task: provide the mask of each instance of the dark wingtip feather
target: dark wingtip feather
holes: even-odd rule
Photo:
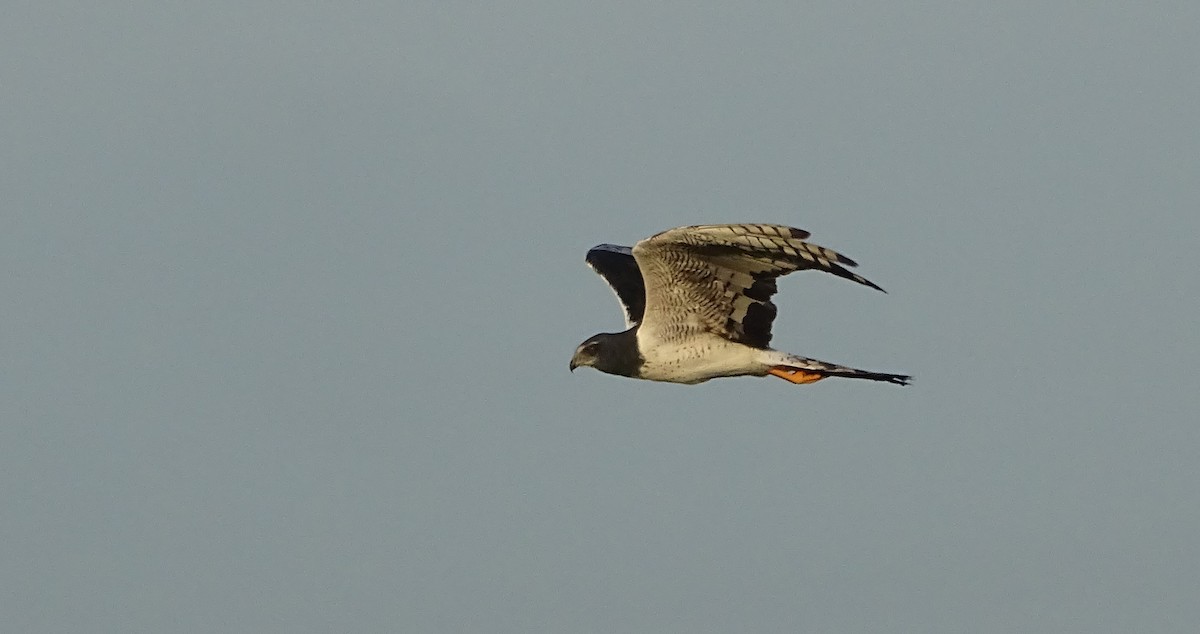
[[[837,257],[838,262],[846,266],[855,267],[860,265],[854,260],[838,252]]]
[[[881,287],[870,281],[865,278],[861,278],[861,283],[872,288],[884,293],[887,294],[887,291]]]
[[[625,255],[632,255],[632,248],[624,246],[605,243],[594,246],[588,251],[585,259],[590,262],[594,260],[598,255],[598,253],[615,253]]]
[[[790,237],[795,239],[804,240],[810,237],[810,232],[800,229],[792,227],[787,227]]]
[[[601,276],[615,292],[625,311],[627,322],[638,323],[643,317],[645,306],[645,291],[643,279],[638,264],[633,256],[631,247],[609,244],[600,244],[589,250],[585,259],[588,266]]]

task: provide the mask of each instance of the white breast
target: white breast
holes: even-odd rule
[[[767,368],[758,358],[763,354],[762,350],[729,341],[716,335],[706,334],[694,337],[680,344],[662,343],[644,340],[639,330],[638,337],[639,350],[644,360],[641,370],[641,379],[680,383],[696,383],[719,377],[764,374]]]

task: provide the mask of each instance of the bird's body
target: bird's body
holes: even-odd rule
[[[655,381],[692,384],[719,377],[775,375],[795,383],[809,383],[831,375],[907,384],[909,376],[865,371],[789,354],[769,347],[771,325],[777,312],[770,298],[776,291],[776,278],[796,270],[819,269],[882,291],[878,286],[844,268],[856,263],[836,252],[804,241],[809,233],[786,226],[754,224],[684,226],[654,235],[631,248],[605,244],[590,249],[586,262],[613,287],[626,312],[627,331],[595,335],[577,348],[570,367],[588,365],[607,373]]]

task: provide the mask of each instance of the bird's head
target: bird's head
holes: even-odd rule
[[[633,329],[620,333],[602,333],[589,338],[578,346],[570,362],[570,367],[572,371],[578,367],[589,366],[606,373],[625,376],[635,376],[641,363],[635,332]]]
[[[578,367],[589,366],[595,367],[602,363],[601,359],[604,353],[607,334],[597,334],[580,344],[577,348],[570,362],[570,370],[573,371]]]

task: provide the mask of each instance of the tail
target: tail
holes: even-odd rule
[[[768,373],[796,383],[816,381],[828,377],[838,377],[879,381],[903,386],[911,383],[912,377],[908,375],[875,372],[842,366],[813,359],[789,355],[785,363],[773,367]],[[807,376],[809,380],[796,380],[801,376]]]

